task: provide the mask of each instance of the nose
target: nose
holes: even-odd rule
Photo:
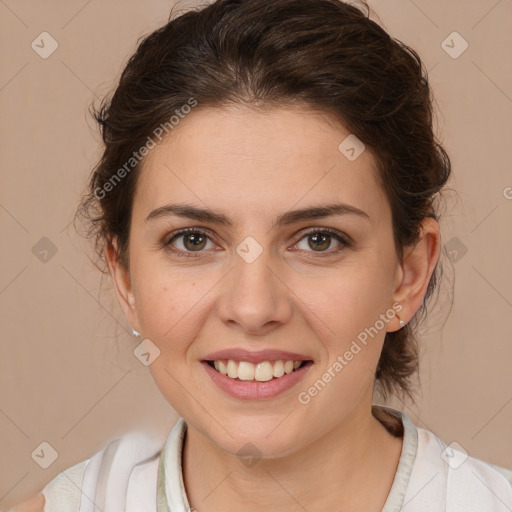
[[[218,300],[218,313],[221,320],[232,327],[236,325],[241,331],[256,335],[263,335],[290,321],[293,309],[291,299],[293,295],[290,289],[280,275],[276,264],[272,262],[272,258],[269,250],[264,250],[259,256],[252,261],[241,256],[235,252],[233,256],[233,265],[224,282],[224,288]]]

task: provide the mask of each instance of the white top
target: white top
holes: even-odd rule
[[[46,500],[44,512],[190,512],[182,474],[182,449],[187,426],[184,420],[180,417],[162,448],[150,434],[139,432],[132,432],[110,441],[103,449],[90,458],[71,467],[56,476],[42,491]],[[430,431],[415,426],[405,413],[385,406],[373,405],[372,408],[381,408],[401,419],[403,427],[403,444],[398,466],[392,486],[382,512],[512,512],[512,471],[476,459],[457,449],[458,445],[448,446]]]

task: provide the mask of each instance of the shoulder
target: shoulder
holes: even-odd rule
[[[453,471],[466,466],[478,475],[496,478],[500,481],[505,481],[512,489],[512,470],[508,469],[502,467],[472,456],[459,444],[455,442],[447,444],[431,431],[418,427],[418,452],[423,454],[428,461],[436,460],[442,462],[442,466]]]
[[[156,436],[147,432],[133,431],[109,440],[103,447],[91,457],[68,468],[57,475],[46,485],[38,495],[7,512],[73,512],[90,508],[92,502],[87,496],[96,496],[96,489],[102,487],[108,491],[99,494],[105,499],[125,500],[129,481],[135,489],[140,485],[139,479],[146,478],[147,472],[142,471],[139,465],[147,461],[152,460],[160,453],[162,446],[162,440]]]
[[[489,463],[487,463],[490,467],[501,474],[506,478],[512,488],[512,470],[508,469]]]
[[[427,484],[432,490],[436,489],[436,495],[442,495],[446,511],[459,510],[462,503],[467,511],[479,510],[508,511],[512,510],[512,471],[489,463],[469,455],[465,449],[458,443],[447,444],[431,431],[418,427],[418,444],[417,455],[413,472],[412,484],[415,488]]]
[[[84,472],[89,459],[87,459],[71,467],[60,473],[44,487],[40,493],[19,505],[7,512],[51,512],[79,510],[82,482]]]
[[[82,484],[85,471],[90,459],[87,459],[67,469],[60,473],[43,488],[42,493],[45,499],[45,503],[44,512],[58,512],[65,510],[79,510],[81,495]]]

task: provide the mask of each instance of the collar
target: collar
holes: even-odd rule
[[[188,512],[192,510],[188,502],[183,479],[182,462],[183,442],[186,434],[187,424],[181,416],[170,434],[162,450],[159,461],[157,485],[157,512]],[[376,408],[381,409],[401,420],[403,427],[403,442],[401,454],[394,480],[382,512],[393,512],[401,509],[417,451],[418,443],[418,433],[416,427],[404,412],[385,406],[373,404],[372,409]]]

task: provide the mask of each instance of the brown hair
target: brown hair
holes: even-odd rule
[[[91,109],[101,131],[105,150],[94,170],[76,215],[88,223],[87,235],[95,240],[96,252],[104,262],[105,245],[117,239],[119,260],[128,268],[128,249],[131,210],[140,164],[138,157],[141,147],[160,142],[159,126],[172,134],[170,118],[179,118],[193,102],[200,107],[244,104],[256,109],[298,104],[332,115],[361,140],[377,159],[380,183],[391,205],[395,247],[401,260],[404,247],[419,241],[419,224],[426,217],[436,218],[435,198],[450,177],[450,159],[433,134],[433,99],[423,64],[414,50],[392,37],[370,18],[370,9],[361,1],[361,9],[337,0],[218,0],[204,8],[187,12],[169,22],[144,38],[127,64],[111,99],[104,98],[100,107]],[[410,380],[419,367],[416,328],[440,277],[441,268],[438,264],[430,280],[422,306],[410,322],[398,331],[387,333],[376,374],[384,399],[391,393],[412,395]]]

